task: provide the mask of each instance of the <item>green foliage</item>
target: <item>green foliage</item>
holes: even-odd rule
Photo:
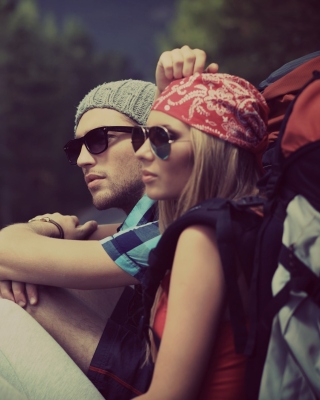
[[[208,61],[219,63],[220,71],[240,75],[256,84],[268,76],[271,72],[287,62],[311,52],[319,50],[320,24],[319,0],[269,0],[264,2],[260,0],[248,0],[244,1],[232,0],[178,0],[175,19],[170,23],[168,32],[159,39],[160,46],[162,51],[187,44],[195,48],[200,48],[206,51],[208,55]]]
[[[62,149],[64,144],[73,137],[73,123],[76,106],[85,94],[91,89],[102,82],[128,78],[134,75],[127,60],[117,55],[100,53],[96,51],[90,37],[78,20],[66,19],[63,29],[58,29],[56,22],[50,14],[40,19],[36,0],[0,0],[0,205],[0,227],[13,222],[24,221],[36,215],[48,212],[76,213],[80,209],[90,204],[91,200],[84,183],[81,171],[69,165]]]

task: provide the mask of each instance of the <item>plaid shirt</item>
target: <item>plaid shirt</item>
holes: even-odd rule
[[[119,232],[112,236],[106,238],[100,241],[104,249],[113,261],[122,269],[142,282],[143,280],[145,269],[148,265],[149,252],[156,246],[160,238],[158,223],[155,219],[157,214],[155,201],[151,200],[145,195],[140,200],[128,216],[120,228]]]

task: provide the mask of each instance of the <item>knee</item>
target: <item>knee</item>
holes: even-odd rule
[[[24,332],[25,328],[31,324],[35,323],[28,313],[21,307],[12,301],[4,299],[0,299],[0,344],[4,337],[5,337],[12,341],[16,334],[20,335],[21,332]]]
[[[4,299],[0,299],[0,320],[4,321],[4,317],[6,322],[8,319],[16,316],[20,318],[24,315],[25,315],[25,311],[18,305],[12,301]]]

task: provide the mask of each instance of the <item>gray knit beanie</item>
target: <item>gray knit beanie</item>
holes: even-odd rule
[[[98,108],[106,108],[115,110],[125,115],[142,125],[146,123],[155,97],[156,86],[151,83],[138,80],[124,80],[120,81],[107,83],[98,86],[90,91],[83,99],[78,106],[75,118],[75,131],[83,114],[91,109]]]

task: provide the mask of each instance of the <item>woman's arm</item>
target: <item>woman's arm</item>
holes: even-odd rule
[[[162,92],[173,80],[178,79],[192,75],[197,72],[201,73],[205,71],[207,72],[214,73],[218,72],[218,65],[215,63],[211,63],[207,68],[205,67],[206,59],[206,53],[200,49],[192,49],[186,45],[185,46],[168,51],[162,53],[157,64],[155,76],[156,76],[156,82],[157,88],[155,98],[156,100]]]
[[[186,229],[180,236],[176,250],[172,272],[169,295],[167,317],[164,331],[155,367],[153,379],[149,391],[145,394],[138,398],[142,400],[174,400],[193,400],[197,398],[210,357],[215,337],[223,308],[225,293],[225,284],[221,262],[213,229],[201,226],[196,226]]]

